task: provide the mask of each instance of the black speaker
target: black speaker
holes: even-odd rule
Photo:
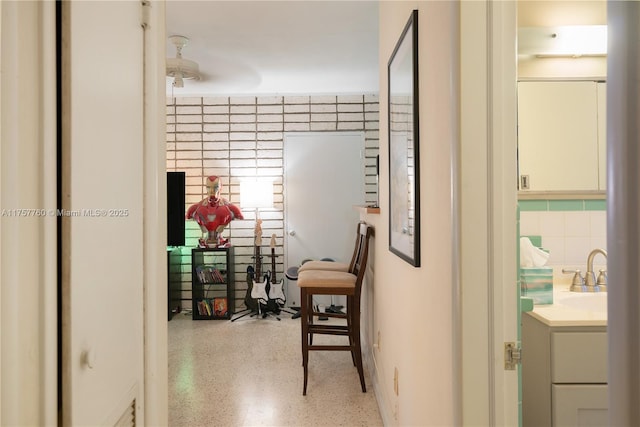
[[[185,246],[185,172],[167,172],[167,246]]]

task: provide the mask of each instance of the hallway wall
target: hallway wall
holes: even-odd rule
[[[452,294],[453,284],[452,272],[453,260],[452,163],[452,148],[457,142],[457,129],[455,81],[458,51],[452,46],[457,38],[458,9],[454,2],[380,2],[380,166],[380,190],[381,212],[377,221],[374,255],[375,279],[372,287],[374,324],[370,326],[378,346],[373,350],[381,411],[386,425],[454,426],[454,375]],[[418,10],[420,160],[421,247],[422,267],[415,268],[389,251],[388,225],[389,221],[389,190],[387,104],[387,63],[413,8]],[[394,390],[394,378],[397,369],[398,394]]]

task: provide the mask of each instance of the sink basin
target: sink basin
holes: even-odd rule
[[[557,304],[575,309],[594,312],[598,312],[607,313],[607,292],[600,292],[598,293],[572,293],[568,295],[564,295],[556,299]]]

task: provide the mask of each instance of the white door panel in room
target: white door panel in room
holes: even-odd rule
[[[300,265],[303,260],[312,259],[331,258],[343,262],[349,262],[353,251],[357,223],[359,216],[353,205],[364,204],[365,196],[364,171],[364,134],[360,132],[325,132],[321,133],[298,133],[286,134],[284,142],[285,172],[285,217],[286,225],[285,234],[286,268]],[[296,283],[288,280],[287,293],[288,305],[299,305],[299,291]],[[328,296],[324,303],[331,303]],[[340,301],[335,300],[335,304],[344,304]]]

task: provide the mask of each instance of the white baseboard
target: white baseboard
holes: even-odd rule
[[[366,337],[361,337],[362,343],[363,362],[369,374],[382,420],[384,426],[393,425],[393,414],[389,412],[391,407],[391,402],[386,395],[383,386],[379,379],[384,377],[379,370],[376,362],[374,353],[376,349],[372,347],[366,339]]]

